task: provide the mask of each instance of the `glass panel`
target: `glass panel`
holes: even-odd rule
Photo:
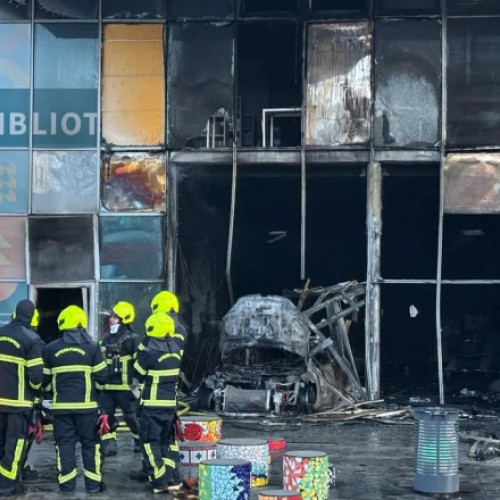
[[[210,2],[206,1],[192,0],[169,0],[168,5],[168,13],[169,17],[188,18],[199,18],[208,17],[221,18],[223,19],[232,17],[234,13],[234,9],[233,0],[211,0]]]
[[[0,20],[11,20],[26,19],[30,19],[31,15],[31,0],[0,0]],[[1,42],[0,47],[4,46]]]
[[[297,0],[240,0],[240,14],[249,16],[261,14],[270,14],[282,12],[294,12],[297,10],[298,2]]]
[[[28,178],[29,170],[29,155],[28,151],[12,151],[0,150],[0,213],[22,213],[26,214],[28,211],[28,196],[29,182]]]
[[[415,15],[438,14],[440,11],[440,0],[376,0],[375,9],[376,7],[376,14],[381,15],[395,15],[399,14],[406,15]]]
[[[292,289],[300,285],[300,243],[301,229],[300,188],[300,167],[288,166],[259,165],[239,167],[235,212],[235,220],[231,275],[235,298],[252,293],[283,295],[283,289]]]
[[[155,294],[164,289],[161,283],[111,283],[101,282],[99,286],[99,321],[98,326],[99,334],[99,338],[102,338],[102,334],[105,327],[105,323],[106,317],[110,312],[111,307],[119,301],[126,301],[132,303],[135,309],[135,318],[132,326],[137,333],[144,334],[144,324],[146,320],[151,314],[150,303]]]
[[[367,0],[312,0],[312,11],[333,11],[343,12],[350,13],[348,12],[367,13]]]
[[[125,19],[158,19],[165,18],[165,0],[102,0],[102,18]]]
[[[85,151],[59,152],[40,152],[34,151],[33,156],[32,213],[75,213],[96,212],[98,195],[97,179],[98,159],[97,152]]]
[[[29,219],[29,235],[31,270],[31,279],[32,283],[81,281],[94,279],[94,255],[93,220],[92,216],[66,217],[33,217]]]
[[[101,279],[160,279],[164,273],[164,252],[163,229],[163,217],[109,216],[111,217],[100,217],[100,255]]]
[[[1,104],[0,119],[0,147],[28,147],[29,143],[28,132],[29,128],[30,76],[30,49],[31,45],[30,34],[30,24],[0,24],[0,100]]]
[[[448,129],[447,134],[449,146],[456,147],[498,146],[498,131],[500,127],[500,35],[498,19],[470,19],[450,19],[448,25]]]
[[[156,145],[164,143],[165,129],[164,119],[165,99],[165,82],[164,25],[106,25],[104,29],[102,79],[102,136],[107,143],[119,145]]]
[[[97,143],[97,113],[98,59],[97,46],[98,28],[96,24],[66,24],[35,24],[34,83],[33,143],[34,147],[54,147],[58,148],[77,147],[95,147]]]
[[[164,154],[153,155],[146,153],[116,153],[102,159],[101,176],[102,188],[101,199],[103,207],[107,210],[112,211],[142,210],[147,211],[166,211],[166,167]]]
[[[371,95],[370,75],[371,71],[371,60],[370,56],[372,39],[370,23],[364,23],[311,25],[309,29],[307,86],[307,111],[306,144],[313,146],[332,146],[366,144],[370,136],[370,122],[369,118]]]
[[[233,27],[199,24],[172,25],[170,45],[168,82],[169,92],[168,129],[170,146],[175,148],[184,147],[231,147],[233,138]]]
[[[439,145],[440,130],[441,82],[441,57],[440,24],[436,21],[426,21],[417,20],[400,22],[377,22],[375,81],[376,94],[375,109],[375,145],[382,147],[431,148]]]
[[[76,1],[60,0],[36,0],[35,7],[35,19],[96,19],[98,14],[97,0],[80,0]]]
[[[493,0],[448,0],[447,10],[449,15],[475,15],[500,14],[500,2]]]
[[[0,326],[10,322],[12,313],[14,312],[17,304],[20,300],[27,299],[28,295],[28,288],[26,283],[12,283],[2,282],[0,285]]]
[[[15,279],[25,279],[26,275],[25,248],[26,230],[26,217],[0,217],[0,278]]]

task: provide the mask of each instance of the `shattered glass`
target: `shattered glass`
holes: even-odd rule
[[[368,22],[328,24],[310,25],[308,43],[306,144],[310,146],[333,146],[366,144],[370,137],[370,104],[372,92],[370,83],[371,67],[371,47],[372,41],[371,28]]]
[[[26,217],[0,217],[0,278],[13,279],[26,279],[26,274],[25,246],[26,234]]]
[[[172,26],[170,34],[168,83],[169,93],[168,122],[168,145],[174,148],[219,148],[232,146],[233,134],[233,25],[195,24],[181,24]]]
[[[16,151],[0,150],[0,213],[6,213],[11,214],[16,213],[25,215],[28,211],[29,165],[29,151]]]
[[[97,183],[98,157],[96,151],[33,151],[32,205],[32,213],[92,213],[97,211],[98,190]]]
[[[76,1],[60,0],[36,0],[35,5],[35,19],[96,19],[98,15],[98,0],[80,0]]]
[[[375,89],[376,87],[374,134],[375,145],[381,147],[426,148],[438,147],[440,135],[441,77],[441,54],[440,23],[432,20],[414,20],[398,22],[380,22],[376,24],[375,51],[376,62],[375,71]]]
[[[29,217],[29,238],[31,279],[33,283],[85,281],[94,279],[94,241],[93,216],[55,216],[53,217]]]
[[[99,218],[100,224],[99,232],[100,244],[100,271],[102,279],[161,279],[164,274],[164,244],[163,231],[164,217],[142,216],[102,216]]]
[[[134,153],[116,153],[102,158],[101,169],[101,200],[103,208],[109,211],[127,211],[131,210],[138,211],[166,211],[166,162],[164,154]]]
[[[178,18],[215,18],[224,19],[231,18],[234,13],[234,9],[233,0],[212,0],[208,1],[190,0],[169,0],[168,5],[168,13],[169,17]]]
[[[30,19],[31,15],[31,0],[0,0],[0,20],[5,20]]]
[[[166,13],[165,0],[102,0],[102,18],[123,19],[161,19],[166,17]]]

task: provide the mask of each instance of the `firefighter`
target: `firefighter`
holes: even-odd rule
[[[182,482],[176,480],[174,473],[178,465],[169,448],[169,439],[172,434],[177,403],[176,398],[176,387],[180,370],[181,357],[178,351],[172,348],[172,343],[167,340],[175,334],[175,325],[173,319],[164,313],[158,313],[150,316],[146,322],[146,338],[139,346],[134,367],[138,380],[143,384],[141,399],[141,416],[140,435],[143,452],[143,465],[152,485],[154,493],[171,492],[178,491],[182,486]]]
[[[134,442],[134,452],[140,453],[141,449],[138,434],[137,399],[132,391],[133,387],[133,363],[140,340],[139,335],[134,332],[131,325],[135,316],[135,311],[133,305],[124,301],[120,301],[112,307],[112,313],[109,318],[109,334],[101,341],[101,346],[108,369],[108,375],[104,386],[99,387],[102,391],[99,397],[99,405],[101,412],[107,414],[112,431],[102,437],[101,450],[104,456],[112,456],[117,454],[116,431],[118,424],[115,415],[117,407],[123,411],[123,418],[131,431]]]
[[[22,462],[26,441],[27,430],[35,395],[41,388],[43,364],[42,356],[43,344],[39,337],[29,328],[34,314],[34,304],[28,300],[22,300],[16,305],[15,316],[7,325],[0,328],[0,400],[0,496],[10,496],[22,491]]]
[[[90,493],[96,493],[104,490],[101,473],[101,464],[100,445],[97,427],[98,415],[95,384],[103,384],[106,379],[106,364],[103,359],[102,353],[97,343],[93,342],[86,330],[87,320],[85,313],[80,307],[72,305],[61,311],[57,319],[58,326],[62,334],[60,338],[48,344],[44,351],[44,386],[53,392],[51,411],[53,416],[54,436],[56,447],[59,487],[61,492],[72,492],[75,488],[77,473],[75,455],[76,442],[80,440],[82,453],[84,479],[86,491]]]

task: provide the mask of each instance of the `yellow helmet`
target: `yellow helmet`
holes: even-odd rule
[[[87,328],[87,318],[85,312],[79,306],[72,305],[62,310],[57,319],[58,326],[60,330],[64,330],[73,329],[79,327]]]
[[[158,313],[167,313],[172,312],[179,313],[179,302],[177,296],[169,291],[165,290],[160,292],[154,296],[151,302],[151,310],[153,314]]]
[[[157,313],[150,316],[147,320],[145,324],[146,335],[151,337],[158,338],[163,338],[166,336],[173,336],[175,329],[175,325],[173,319],[164,313]]]
[[[39,326],[40,318],[39,311],[35,307],[32,319],[30,325],[35,328]]]
[[[123,324],[127,324],[132,323],[135,317],[135,312],[134,307],[131,303],[123,301],[118,301],[112,309],[112,311],[116,316],[120,318]]]

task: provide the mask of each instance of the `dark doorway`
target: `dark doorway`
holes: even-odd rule
[[[60,312],[66,307],[70,305],[75,305],[81,307],[85,310],[87,309],[89,289],[84,287],[76,288],[37,288],[36,306],[40,314],[40,323],[38,327],[38,333],[43,341],[47,343],[60,337],[60,333],[57,324],[57,318]]]

